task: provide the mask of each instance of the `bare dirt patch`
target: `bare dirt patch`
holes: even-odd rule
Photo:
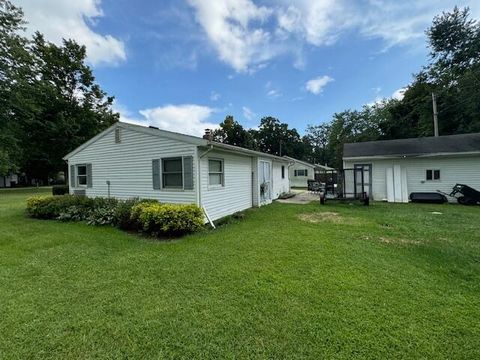
[[[379,237],[371,236],[362,236],[363,241],[364,240],[375,240],[381,243],[395,245],[418,245],[421,243],[420,241],[401,238],[389,237],[383,236]]]
[[[299,213],[298,218],[303,221],[313,223],[329,222],[338,223],[345,223],[345,219],[338,213],[334,212],[319,212],[317,213],[300,214]]]

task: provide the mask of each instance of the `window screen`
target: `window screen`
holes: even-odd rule
[[[87,166],[85,165],[77,165],[77,185],[84,186],[88,185],[87,184]]]
[[[209,185],[223,185],[224,170],[223,165],[223,160],[219,159],[209,159]]]
[[[183,158],[179,157],[177,158],[168,158],[162,159],[162,188],[182,188],[183,186],[182,160]]]

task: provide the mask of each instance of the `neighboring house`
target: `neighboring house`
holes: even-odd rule
[[[0,188],[13,187],[15,187],[19,182],[19,178],[17,174],[10,174],[6,176],[0,176]]]
[[[315,174],[319,173],[323,170],[334,170],[329,167],[316,164],[313,164],[300,160],[286,156],[283,157],[290,161],[289,171],[290,187],[308,187],[308,179],[315,179]]]
[[[470,134],[395,140],[352,143],[344,144],[343,163],[344,169],[358,168],[362,166],[366,169],[365,183],[371,198],[375,200],[386,200],[390,202],[408,202],[409,194],[413,192],[435,192],[439,190],[449,193],[456,183],[462,183],[480,190],[480,133]]]
[[[134,198],[151,198],[167,203],[194,203],[204,207],[212,221],[248,208],[270,203],[282,193],[289,191],[288,167],[289,161],[284,158],[216,142],[207,139],[141,126],[118,122],[82,145],[63,158],[68,161],[70,193],[104,197],[110,196],[123,199]]]

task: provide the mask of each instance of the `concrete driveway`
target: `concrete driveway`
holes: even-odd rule
[[[319,201],[319,194],[315,194],[315,193],[304,190],[292,189],[291,191],[296,193],[296,195],[290,198],[286,199],[278,199],[277,201],[281,203],[301,204],[305,204],[309,203],[313,201]]]

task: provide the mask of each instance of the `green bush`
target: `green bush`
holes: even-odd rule
[[[52,188],[52,195],[62,195],[69,194],[69,186],[67,185],[54,185]]]
[[[175,236],[179,236],[199,230],[204,225],[204,218],[202,210],[196,205],[164,204],[141,203],[134,206],[132,209],[131,217],[138,220],[141,225],[141,229],[146,233],[156,236],[160,235]]]
[[[142,200],[136,199],[121,201],[115,199],[99,198],[90,198],[83,196],[65,195],[57,196],[37,196],[27,199],[27,213],[32,217],[42,219],[55,219],[63,221],[86,221],[91,225],[115,225],[124,230],[139,230],[151,235],[179,236],[199,230],[203,225],[203,211],[196,205],[162,204],[155,200],[146,199]]]
[[[88,213],[92,206],[93,200],[86,197],[70,195],[61,195],[59,196],[38,196],[32,197],[27,200],[27,213],[32,217],[42,219],[58,219],[62,214],[62,220],[67,220],[69,209],[75,206],[75,211],[70,211],[71,213],[75,212],[74,220],[82,220],[88,216]]]
[[[140,215],[144,207],[148,205],[157,204],[161,204],[157,200],[151,199],[135,199],[130,210],[129,217],[127,226],[129,230],[134,230],[138,231],[143,229],[143,225],[140,220]]]
[[[115,214],[119,201],[113,198],[102,198],[98,197],[93,199],[93,207],[90,211],[86,220],[89,225],[115,225]]]

